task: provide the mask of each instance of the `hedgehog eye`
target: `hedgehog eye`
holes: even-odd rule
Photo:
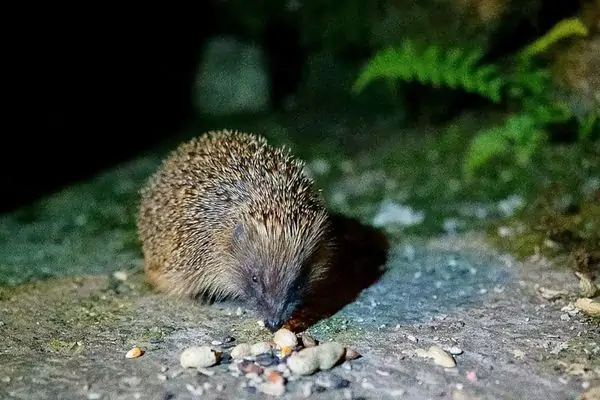
[[[256,275],[253,275],[252,277],[252,281],[255,283],[259,282],[258,281],[258,279]]]

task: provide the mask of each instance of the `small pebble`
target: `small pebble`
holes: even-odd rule
[[[230,343],[235,341],[235,338],[231,336],[228,336],[223,339],[224,344],[225,343]]]
[[[370,390],[375,388],[374,385],[366,380],[363,380],[361,384],[362,388]]]
[[[417,343],[418,341],[418,339],[413,335],[407,335],[407,338],[409,341]]]
[[[282,375],[284,378],[288,378],[290,376],[291,372],[290,370],[285,363],[280,363],[275,367],[277,371],[279,371]]]
[[[212,346],[220,346],[224,343],[221,341],[217,340],[213,340],[211,343]]]
[[[257,379],[258,377],[259,382],[263,381],[259,378],[259,373],[255,372],[249,372],[245,374],[245,377],[250,380],[255,382]]]
[[[319,349],[318,355],[319,361],[319,368],[322,370],[330,369],[337,363],[344,354],[345,349],[340,343],[336,342],[328,342],[313,348]]]
[[[211,348],[207,346],[193,346],[187,348],[181,353],[180,358],[180,363],[183,368],[202,368],[209,367],[217,363],[217,356]]]
[[[317,345],[318,343],[311,335],[305,332],[301,334],[301,340],[304,347],[308,348],[309,347],[313,347]]]
[[[167,375],[163,374],[157,374],[157,378],[161,381],[165,381],[169,379],[168,378]]]
[[[340,359],[344,353],[344,348],[339,342],[328,342],[317,346],[303,349],[298,352],[291,355],[287,360],[287,364],[290,369],[293,372],[300,375],[309,375],[313,373],[318,369],[325,370],[332,368]]]
[[[244,361],[238,364],[237,366],[240,371],[246,374],[253,373],[257,374],[257,375],[262,373],[263,372],[263,368],[252,361],[244,360]]]
[[[448,350],[449,353],[453,355],[459,355],[463,353],[463,350],[460,348],[456,346],[454,346],[449,349]]]
[[[211,389],[212,388],[212,384],[209,382],[204,382],[203,387],[203,389],[207,391]]]
[[[294,347],[298,344],[298,340],[295,334],[289,330],[284,328],[280,328],[274,335],[273,340],[279,348],[288,347]]]
[[[125,357],[130,359],[133,358],[137,358],[143,355],[144,354],[144,350],[142,348],[135,346],[137,347],[134,347],[127,352]]]
[[[432,346],[427,350],[419,349],[415,352],[418,356],[432,358],[435,364],[441,366],[445,368],[452,368],[456,367],[456,363],[453,357],[447,352],[441,348],[436,346]]]
[[[300,389],[303,397],[308,398],[312,395],[313,382],[307,382],[303,384],[302,384]]]
[[[389,372],[382,370],[377,369],[376,372],[378,374],[382,376],[389,376],[390,374]]]
[[[1,379],[2,382],[5,383],[9,383],[11,380],[10,376],[3,376]]]
[[[202,387],[196,387],[193,385],[189,383],[187,384],[186,385],[186,389],[194,396],[202,396],[204,391],[203,391]]]
[[[215,388],[215,389],[217,392],[221,392],[223,391],[225,387],[224,384],[217,384]]]
[[[120,271],[116,271],[113,273],[113,277],[117,280],[121,281],[125,281],[128,279],[128,275],[125,271],[119,270]]]
[[[600,302],[589,298],[580,298],[576,300],[574,305],[579,309],[585,313],[590,316],[596,317],[600,317]]]
[[[477,380],[477,376],[475,371],[467,371],[467,373],[465,375],[466,379],[471,383],[475,383]]]
[[[164,340],[159,338],[154,338],[149,340],[150,344],[159,344],[164,342]]]
[[[337,389],[341,389],[346,388],[350,386],[350,381],[336,374],[330,374],[332,375],[319,377],[315,382],[318,385],[329,388]]]
[[[284,384],[285,380],[281,374],[277,371],[273,369],[272,369],[267,372],[266,370],[265,373],[266,381],[279,384]]]
[[[232,358],[237,359],[242,359],[247,356],[249,356],[252,354],[251,349],[252,351],[252,347],[251,345],[246,343],[236,345],[232,350],[231,353]]]
[[[274,396],[280,396],[284,394],[285,392],[285,385],[282,383],[265,382],[258,385],[258,390],[263,393],[267,395]]]
[[[256,363],[264,367],[267,367],[277,363],[277,358],[268,353],[263,353],[265,354],[258,355],[256,358]]]
[[[239,317],[240,316],[243,314],[243,311],[241,307],[237,307],[236,312],[235,310],[235,315]]]
[[[161,372],[163,372],[163,373],[168,371],[169,367],[167,366],[162,366],[161,368]]]
[[[315,372],[319,367],[319,362],[318,351],[317,349],[321,346],[316,346],[318,347],[313,347],[304,349],[298,352],[291,355],[287,360],[287,365],[292,372],[299,375],[309,375]]]
[[[258,320],[257,323],[260,327],[265,327],[265,324],[263,320]]]
[[[400,397],[404,395],[406,391],[403,389],[395,389],[389,392],[392,397]]]
[[[206,369],[207,368],[198,368],[198,372],[206,376],[212,376],[216,373],[214,371]]]
[[[315,384],[314,391],[317,393],[322,393],[326,391],[328,389],[325,387],[317,384],[316,386]]]
[[[90,392],[88,393],[87,394],[87,398],[90,400],[97,400],[102,398],[102,394],[100,393],[94,392]]]
[[[281,352],[281,358],[284,358],[292,354],[293,350],[293,348],[287,346],[282,348],[280,354]]]
[[[352,360],[357,359],[361,357],[361,354],[356,351],[357,350],[350,349],[346,349],[345,356],[345,360]]]
[[[344,369],[349,371],[352,370],[352,366],[350,362],[348,361],[344,361],[346,362],[342,363],[341,367]]]
[[[176,378],[184,372],[182,369],[181,369],[174,371],[171,375],[171,379],[175,379]]]
[[[255,356],[266,353],[271,351],[271,346],[266,342],[260,342],[253,344],[250,348],[250,355]]]

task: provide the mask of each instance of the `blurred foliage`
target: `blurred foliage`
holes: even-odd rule
[[[497,66],[493,65],[478,65],[479,60],[484,56],[481,50],[468,51],[458,48],[452,48],[445,52],[435,45],[428,46],[424,51],[420,51],[412,41],[407,40],[398,48],[390,47],[377,53],[361,72],[353,87],[354,92],[359,93],[370,83],[376,79],[385,78],[393,84],[398,78],[404,81],[418,81],[424,84],[429,84],[437,88],[443,85],[452,88],[457,88],[486,97],[497,103],[501,100],[501,89],[506,84]]]
[[[527,59],[537,54],[539,54],[545,51],[555,43],[564,38],[575,36],[587,36],[589,32],[587,28],[579,18],[568,18],[558,22],[555,26],[544,35],[525,48],[521,53],[520,56]]]
[[[443,86],[474,93],[506,107],[511,113],[504,123],[481,131],[472,139],[464,161],[463,172],[466,178],[470,178],[484,165],[497,156],[512,155],[515,162],[520,165],[526,165],[535,153],[547,140],[549,128],[577,118],[566,102],[555,95],[551,74],[546,66],[541,65],[535,57],[565,37],[587,35],[587,28],[577,19],[562,20],[544,35],[514,55],[503,65],[480,63],[485,51],[480,48],[473,49],[459,48],[441,49],[439,45],[430,45],[418,49],[411,40],[406,40],[399,46],[382,49],[365,65],[355,81],[352,91],[359,93],[374,80],[385,79],[392,85],[399,81],[406,82],[415,81],[435,87]],[[597,109],[578,121],[579,136],[582,141],[591,137],[599,122],[599,115]]]

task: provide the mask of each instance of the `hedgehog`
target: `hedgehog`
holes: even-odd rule
[[[259,313],[266,327],[273,332],[286,322],[319,281],[326,277],[336,245],[332,232],[331,219],[325,208],[320,192],[304,171],[304,163],[293,156],[287,148],[271,146],[263,136],[231,130],[207,132],[180,145],[166,158],[140,191],[141,198],[137,220],[138,235],[141,242],[145,271],[149,281],[160,291],[169,295],[214,301],[235,298],[244,300]]]

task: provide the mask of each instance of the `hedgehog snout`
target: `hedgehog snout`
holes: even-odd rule
[[[294,301],[291,302],[287,299],[275,304],[273,308],[269,311],[264,314],[264,322],[265,326],[272,332],[273,332],[280,328],[291,316],[291,315],[295,310],[297,306],[298,302]]]
[[[274,318],[267,318],[264,322],[266,328],[272,333],[278,330],[283,324],[283,320]]]

